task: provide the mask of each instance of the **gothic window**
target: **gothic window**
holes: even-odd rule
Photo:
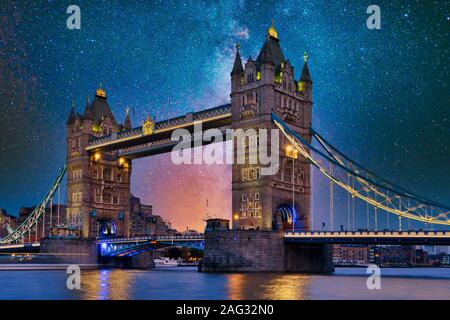
[[[255,201],[259,201],[260,200],[259,193],[260,192],[256,192],[255,195]]]
[[[111,190],[107,189],[104,189],[103,192],[103,203],[111,204],[112,202],[112,197]]]
[[[111,168],[107,167],[106,166],[103,170],[103,180],[112,181],[112,172]]]
[[[100,188],[95,188],[95,192],[94,199],[95,202],[100,203],[101,201],[101,195]]]
[[[117,182],[121,182],[122,181],[122,177],[121,172],[118,172],[116,176],[116,180]]]
[[[73,172],[73,180],[80,180],[82,177],[82,169],[74,169]]]
[[[80,203],[82,200],[82,192],[75,192],[73,193],[72,194],[72,202],[75,203]]]
[[[112,200],[113,204],[119,204],[119,198],[118,193],[116,190],[113,194]]]
[[[95,179],[98,179],[98,168],[95,166],[93,169],[92,177]]]
[[[292,161],[286,161],[284,167],[284,180],[292,183]]]
[[[245,168],[241,169],[241,177],[243,182],[250,181],[252,181],[260,179],[260,168],[258,167],[252,167],[248,168]]]
[[[242,194],[242,201],[246,201],[247,199],[247,195],[246,194]]]

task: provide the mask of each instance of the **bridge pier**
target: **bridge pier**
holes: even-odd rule
[[[40,253],[43,253],[55,256],[56,260],[60,263],[75,264],[89,264],[93,265],[99,263],[98,258],[98,247],[96,239],[50,239],[46,238],[41,241]]]
[[[113,268],[130,269],[145,269],[154,268],[155,264],[151,252],[145,252],[134,256],[128,257],[117,257],[112,260],[110,264]]]
[[[204,257],[199,267],[199,272],[287,272],[310,273],[330,273],[334,271],[332,260],[331,246],[318,244],[310,245],[296,245],[288,244],[284,242],[283,232],[256,230],[226,230],[209,232],[205,234],[205,246]]]

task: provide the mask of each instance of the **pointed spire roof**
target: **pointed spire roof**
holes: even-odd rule
[[[68,119],[67,122],[67,124],[70,124],[74,122],[76,115],[75,117],[74,104],[73,98],[71,101],[71,106]]]
[[[100,88],[101,89],[97,89],[95,97],[91,105],[90,106],[91,116],[94,123],[99,124],[103,121],[103,118],[108,116],[114,121],[116,120],[115,119],[110,107],[108,104],[106,96],[101,91],[105,92]],[[100,92],[98,91],[101,90]]]
[[[232,76],[245,73],[244,72],[244,71],[240,54],[239,50],[240,46],[239,44],[240,43],[236,44],[236,55],[235,57],[233,69],[230,75]]]
[[[129,110],[130,110],[128,106],[126,109],[126,115],[124,123],[124,127],[127,129],[131,129],[132,127],[131,118],[130,120]]]
[[[90,106],[90,101],[88,96],[87,98],[85,109],[84,114],[83,116],[85,120],[86,119],[92,120],[92,110]]]
[[[303,56],[304,62],[304,64],[300,80],[302,82],[307,81],[312,82],[312,81],[309,70],[307,62],[309,56],[308,55],[306,51]]]
[[[285,63],[285,58],[283,53],[279,44],[278,34],[276,31],[272,21],[272,26],[268,30],[267,34],[267,38],[256,60],[256,65],[258,70],[260,69],[262,64],[267,63],[273,64],[277,70],[281,68],[281,63]]]

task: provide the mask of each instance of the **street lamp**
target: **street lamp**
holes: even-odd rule
[[[101,156],[100,152],[96,152],[93,156],[94,161],[96,161],[96,162],[100,160]]]

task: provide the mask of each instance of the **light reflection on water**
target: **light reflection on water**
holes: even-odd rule
[[[120,272],[121,270],[104,269],[106,270],[84,271],[82,277],[82,288],[80,297],[81,299],[110,300],[125,300],[129,299],[129,294],[132,290],[131,286],[133,281],[133,275],[129,272]]]
[[[228,298],[233,300],[252,299],[277,300],[303,300],[308,299],[308,291],[310,283],[310,276],[306,275],[266,274],[232,274],[227,276],[228,284]]]
[[[67,274],[63,271],[10,271],[0,272],[0,299],[85,299],[98,300],[111,299],[115,300],[130,299],[231,299],[235,300],[248,299],[373,299],[450,299],[450,269],[382,269],[382,290],[368,290],[366,286],[367,276],[364,269],[339,269],[332,275],[270,274],[247,273],[243,274],[208,274],[196,272],[195,268],[173,268],[167,267],[147,271],[110,269],[100,270],[82,270],[81,290],[68,290],[66,286]]]

